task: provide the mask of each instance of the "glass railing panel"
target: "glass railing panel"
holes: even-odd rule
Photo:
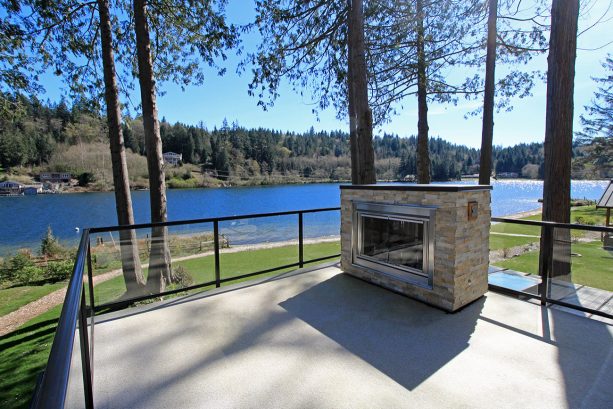
[[[553,257],[548,296],[552,299],[576,306],[604,312],[608,314],[613,314],[613,251],[608,248],[602,239],[601,233],[575,229],[554,228]]]
[[[538,287],[541,281],[539,275],[539,251],[541,230],[539,226],[530,226],[504,222],[492,222],[490,234],[490,263],[488,279],[489,284],[512,290],[538,294]]]
[[[286,265],[298,263],[298,215],[289,215],[255,218],[219,222],[220,240],[222,247],[220,257],[220,265],[221,279],[229,278],[275,268]]]
[[[175,290],[211,282],[215,280],[214,258],[214,227],[213,223],[199,223],[168,227],[168,246],[170,253],[172,262],[171,267],[172,275],[169,281],[167,280],[166,290]],[[152,254],[150,246],[150,254]]]
[[[68,381],[65,408],[83,408],[85,403],[85,392],[83,380],[83,368],[81,358],[81,351],[79,339],[79,328],[75,332],[70,371]]]
[[[312,213],[303,213],[304,261],[307,262],[311,260],[333,255],[340,254],[340,210],[330,211]],[[332,261],[332,259],[326,261]]]
[[[154,295],[164,291],[173,291],[215,280],[214,267],[214,246],[213,223],[196,223],[176,226],[137,229],[121,232],[111,232],[92,234],[91,241],[92,262],[94,277],[95,306],[121,301],[127,301],[147,295]],[[161,283],[163,277],[163,287]]]

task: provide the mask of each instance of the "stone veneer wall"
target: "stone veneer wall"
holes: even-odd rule
[[[341,186],[341,268],[347,273],[449,311],[454,311],[484,295],[488,288],[489,238],[491,216],[490,201],[490,186],[446,185],[412,185],[408,186],[362,185]],[[433,288],[429,289],[413,285],[384,274],[352,265],[351,237],[352,233],[352,205],[354,201],[364,202],[437,206],[435,223]],[[472,201],[478,202],[478,217],[474,220],[468,220],[468,203]]]

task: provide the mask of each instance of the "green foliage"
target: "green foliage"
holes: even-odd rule
[[[607,72],[606,76],[601,78],[592,78],[599,86],[590,105],[584,107],[586,113],[580,117],[583,128],[582,131],[577,133],[581,140],[585,141],[595,137],[610,138],[613,134],[613,55],[609,54],[602,65]]]
[[[47,231],[41,242],[41,255],[52,258],[61,256],[65,255],[66,251],[53,234],[52,230],[49,225]]]
[[[79,186],[85,187],[96,181],[95,175],[91,172],[84,172],[78,175],[78,182]]]
[[[286,78],[297,92],[308,88],[320,111],[334,105],[340,118],[345,117],[347,106],[347,29],[348,1],[299,1],[257,0],[256,5],[256,16],[253,26],[258,28],[261,41],[257,51],[249,54],[243,63],[243,68],[252,67],[252,77],[248,93],[258,99],[258,104],[264,108],[271,106],[279,95],[281,80]],[[424,46],[427,65],[427,91],[429,99],[454,103],[462,96],[468,99],[479,99],[483,89],[483,67],[485,60],[485,41],[487,30],[487,2],[463,1],[439,1],[435,2],[422,2],[425,10],[424,27]],[[369,101],[376,123],[384,123],[407,99],[417,93],[417,19],[415,1],[364,1],[364,25],[367,63],[369,70]],[[528,7],[517,7],[516,2],[499,2],[498,40],[499,44],[497,63],[513,65],[528,62],[533,55],[545,52],[547,47],[547,6],[539,1]],[[538,73],[509,69],[507,74],[498,79],[496,88],[498,108],[510,109],[510,96],[527,97],[539,77]],[[462,72],[466,77],[446,75],[457,66],[463,67]]]
[[[38,282],[44,279],[44,271],[36,265],[30,253],[26,252],[20,252],[11,257],[2,264],[0,272],[0,281],[14,285],[27,285],[34,282]]]
[[[200,184],[199,184],[197,179],[191,178],[193,179],[172,178],[167,182],[167,186],[170,188],[177,189],[184,189],[200,187]]]
[[[26,269],[30,269],[36,266],[33,261],[30,254],[26,252],[20,252],[15,255],[9,258],[2,263],[0,273],[0,279],[4,282],[11,282],[16,281],[16,277],[20,275],[22,270]]]
[[[186,164],[181,167],[165,169],[170,187],[188,188],[229,183],[235,185],[252,184],[295,183],[306,180],[319,181],[350,179],[350,167],[348,134],[342,131],[317,132],[313,129],[300,133],[278,131],[264,128],[250,129],[234,124],[208,130],[203,127],[162,121],[161,132],[164,151],[173,151],[182,154]],[[35,99],[21,100],[27,112],[23,118],[7,128],[0,127],[0,167],[12,167],[10,175],[2,175],[10,180],[20,168],[13,167],[20,164],[28,166],[47,163],[41,170],[68,171],[76,175],[89,174],[81,177],[81,185],[89,179],[89,189],[107,190],[112,186],[111,160],[103,120],[77,104],[70,108],[63,102],[46,105]],[[403,138],[391,134],[374,137],[377,175],[381,179],[392,180],[415,174],[415,137]],[[430,138],[429,145],[434,180],[454,179],[460,174],[478,173],[479,151],[460,145],[451,144],[439,138]],[[533,178],[543,164],[543,145],[538,143],[493,148],[494,167],[497,172],[515,172]],[[124,125],[124,131],[128,136],[125,143],[130,147],[126,153],[131,186],[148,187],[143,125],[141,119],[128,119]],[[606,177],[607,161],[611,163],[613,142],[608,138],[604,145],[595,140],[591,145],[582,145],[575,147],[574,177]]]
[[[71,275],[73,264],[72,255],[70,251],[63,247],[53,235],[50,226],[45,236],[41,241],[41,247],[40,251],[43,258],[36,258],[28,251],[21,251],[0,264],[0,281],[6,285],[21,286],[26,286],[33,283],[48,282],[52,283],[66,280]],[[47,258],[54,259],[48,261]]]
[[[45,275],[45,279],[51,282],[57,282],[67,280],[70,276],[72,274],[74,262],[71,260],[62,260],[60,261],[53,261],[49,262],[46,268]]]
[[[27,285],[38,282],[43,281],[45,277],[45,271],[39,267],[35,265],[27,265],[13,271],[12,282],[21,285]]]

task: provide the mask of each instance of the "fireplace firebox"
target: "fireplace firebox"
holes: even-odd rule
[[[429,206],[394,205],[390,204],[355,202],[353,206],[353,246],[352,263],[356,266],[374,270],[391,276],[398,280],[428,288],[432,288],[432,283],[434,243],[435,207]]]

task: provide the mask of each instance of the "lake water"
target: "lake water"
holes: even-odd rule
[[[0,256],[24,247],[38,248],[48,225],[52,228],[55,235],[68,244],[76,243],[79,237],[74,228],[97,227],[117,224],[113,192],[9,197],[0,197]],[[340,206],[339,184],[311,184],[307,185],[291,185],[205,189],[168,190],[168,204],[169,220],[195,219],[212,217]],[[221,232],[230,238],[230,242],[235,244],[293,239],[297,237],[297,215],[273,218],[230,222],[221,224]],[[540,207],[537,201],[542,197],[542,181],[509,180],[505,181],[495,181],[492,193],[492,215],[503,216]],[[305,237],[338,236],[339,211],[305,215]],[[571,187],[571,197],[597,200],[601,196],[608,181],[573,181]],[[132,192],[136,223],[145,223],[149,221],[149,193],[145,191]],[[173,228],[171,232],[189,232],[209,230],[211,225]]]

